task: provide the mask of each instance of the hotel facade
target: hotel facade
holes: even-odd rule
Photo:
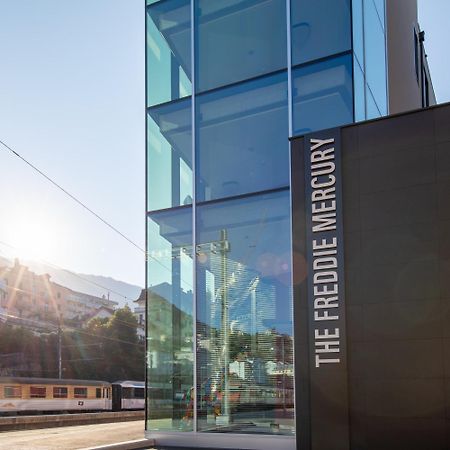
[[[378,441],[371,441],[368,424],[358,427],[358,419],[374,413],[370,408],[354,415],[353,392],[360,392],[363,403],[369,393],[359,386],[349,365],[352,360],[349,336],[353,282],[349,256],[362,238],[347,237],[354,225],[347,225],[357,207],[346,197],[359,197],[360,167],[347,179],[346,155],[360,144],[351,142],[361,125],[348,125],[435,104],[423,43],[424,37],[417,24],[417,2],[400,0],[146,0],[147,103],[147,387],[146,435],[162,446],[253,449],[375,449]],[[390,180],[375,178],[380,187]]]

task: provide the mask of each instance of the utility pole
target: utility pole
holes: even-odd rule
[[[230,333],[229,329],[228,292],[228,286],[227,255],[226,255],[229,250],[227,231],[224,229],[220,231],[221,255],[221,273],[222,295],[222,333],[223,338],[222,341],[224,356],[224,385],[222,402],[223,400],[223,410],[222,412],[226,421],[229,421],[230,410],[229,406],[230,400],[230,390],[228,373],[229,369],[229,337]]]

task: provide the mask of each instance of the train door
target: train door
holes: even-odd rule
[[[122,386],[118,384],[113,384],[112,387],[112,410],[115,411],[119,411],[121,410],[122,390]]]

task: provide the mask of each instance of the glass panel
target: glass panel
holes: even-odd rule
[[[5,386],[4,389],[4,398],[21,398],[22,396],[22,387],[20,386]]]
[[[382,114],[380,112],[372,94],[370,90],[366,84],[366,91],[367,113],[367,120],[376,118],[381,117]]]
[[[146,38],[147,44],[147,105],[150,106],[186,96],[191,94],[191,48],[190,29],[191,23],[190,0],[173,0],[156,3],[147,8],[147,34]]]
[[[145,397],[145,392],[144,388],[134,388],[133,397],[134,398],[144,399]]]
[[[353,122],[352,70],[351,55],[346,55],[295,69],[293,73],[293,114],[294,134],[298,135],[321,129],[329,128]]]
[[[67,398],[68,394],[68,388],[66,387],[53,387],[53,398]]]
[[[78,388],[74,388],[74,398],[87,398],[87,388],[80,387]]]
[[[228,88],[197,96],[197,161],[198,166],[197,197],[198,201],[214,199],[285,186],[289,184],[288,131],[287,73],[279,74],[244,83]]]
[[[387,103],[386,84],[387,82],[385,54],[385,36],[379,20],[378,15],[372,0],[365,0],[364,5],[364,19],[365,41],[365,68],[366,80],[368,84],[380,111],[383,115],[387,115]]]
[[[294,418],[293,360],[289,194],[288,190],[280,192],[227,201],[198,207],[197,284],[197,361],[198,429],[204,431],[217,431],[235,433],[255,433],[292,435],[295,429]]]
[[[148,187],[148,210],[157,210],[192,203],[192,161],[191,98],[151,108],[148,111],[147,131],[148,147],[147,169]]]
[[[193,296],[192,292],[193,276],[192,245],[192,207],[183,207],[167,211],[150,214],[148,220],[148,287],[147,346],[148,418],[147,429],[154,431],[158,430],[175,431],[192,431],[193,405]]]
[[[44,387],[39,387],[31,386],[30,389],[30,398],[45,398],[46,396],[46,388]]]
[[[375,5],[378,12],[378,13],[382,27],[385,29],[385,0],[374,0]]]
[[[365,120],[365,82],[363,73],[358,61],[356,57],[354,57],[354,92],[355,114],[355,120],[356,122]]]
[[[223,0],[219,1],[199,0],[196,3],[196,91],[200,92],[274,71],[287,67],[286,46],[286,0]]]
[[[350,0],[295,0],[291,2],[292,40],[292,59],[293,65],[307,62],[334,54],[346,51],[351,49],[351,29]]]
[[[364,41],[363,12],[363,0],[353,0],[352,3],[353,13],[352,11],[353,27],[353,50],[360,63],[362,69],[364,70]]]

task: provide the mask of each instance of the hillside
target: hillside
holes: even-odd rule
[[[29,260],[20,260],[21,264],[28,266],[30,270],[38,274],[48,273],[51,277],[51,281],[67,287],[75,291],[81,292],[99,297],[105,296],[114,301],[118,302],[120,308],[127,305],[132,309],[134,308],[133,301],[139,297],[142,287],[111,278],[106,276],[89,274],[76,273],[45,264]],[[0,256],[0,265],[5,266],[12,266],[14,261]]]

